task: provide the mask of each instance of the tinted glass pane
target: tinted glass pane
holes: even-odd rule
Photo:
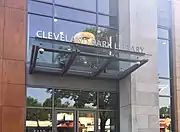
[[[116,109],[117,105],[117,95],[115,93],[105,92],[100,92],[99,95],[99,108],[102,109]]]
[[[98,128],[99,132],[106,132],[111,131],[109,132],[114,132],[116,131],[116,127],[117,119],[116,112],[114,111],[108,111],[110,112],[106,111],[100,111],[99,114],[98,124]]]
[[[169,37],[169,35],[168,30],[158,28],[158,37],[168,39]]]
[[[51,109],[36,109],[28,108],[26,114],[26,132],[34,132],[41,131],[48,132],[52,132],[52,113]]]
[[[98,15],[98,25],[106,26],[113,27],[117,28],[118,26],[118,22],[117,17],[113,16],[112,16]]]
[[[52,1],[54,0],[37,0],[40,1],[50,3],[54,2]]]
[[[160,126],[161,132],[163,132],[164,128],[165,128],[164,124],[166,124],[166,129],[167,131],[171,131],[171,113],[170,102],[170,98],[162,97],[159,98],[160,112]]]
[[[158,11],[157,9],[158,13],[158,24],[163,26],[170,27],[171,23],[171,1],[169,0],[158,0]]]
[[[42,107],[51,107],[52,105],[52,93],[51,95],[52,90],[51,89],[39,88],[27,88],[27,106],[31,106]]]
[[[88,25],[84,24],[71,22],[57,19],[55,19],[55,24],[54,22],[56,36],[57,40],[68,41],[73,42],[71,41],[78,43],[84,43],[88,41],[90,44],[94,43],[95,36],[96,30],[95,26]],[[59,34],[61,33],[61,35],[57,35]],[[88,40],[86,41],[84,40]]]
[[[66,108],[66,107],[71,108],[71,107],[82,108],[96,108],[97,103],[96,100],[97,100],[96,97],[96,93],[94,92],[78,91],[80,90],[75,91],[71,90],[62,90],[56,89],[55,92],[55,107]]]
[[[117,7],[118,3],[117,5],[117,0],[98,0],[98,12],[105,14],[107,14],[113,16],[117,16]]]
[[[45,15],[52,16],[52,5],[48,4],[46,4],[38,2],[32,1],[28,1],[28,12],[40,14]]]
[[[170,81],[168,80],[163,79],[159,79],[159,94],[162,95],[170,95]]]
[[[96,22],[96,14],[94,13],[90,13],[82,11],[80,11],[72,9],[62,7],[58,6],[55,6],[55,17],[58,17],[72,20],[84,22],[89,23],[95,24]]]
[[[33,37],[48,38],[48,35],[50,31],[52,34],[52,19],[47,17],[45,17],[34,15],[28,15],[28,35],[29,37]],[[33,39],[29,38],[28,37],[27,49],[28,53],[27,51],[27,60],[30,61],[31,52],[33,41]],[[52,55],[52,53],[46,53],[48,57],[51,57]],[[45,56],[44,58],[46,58]]]
[[[109,48],[114,48],[112,47],[116,48],[120,47],[118,45],[118,31],[116,30],[110,29],[108,28],[98,27],[97,34],[97,46]]]
[[[76,8],[81,9],[92,11],[96,11],[96,0],[55,0],[55,3],[61,5],[65,6],[72,7]]]
[[[163,40],[158,40],[158,72],[160,77],[169,77],[169,41]]]

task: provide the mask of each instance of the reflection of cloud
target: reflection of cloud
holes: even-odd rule
[[[163,91],[163,90],[168,88],[168,85],[159,85],[159,93]]]

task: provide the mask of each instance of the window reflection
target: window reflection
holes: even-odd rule
[[[167,0],[158,0],[158,11],[157,9],[158,13],[158,24],[162,26],[169,27],[170,27],[171,23],[171,1]]]
[[[117,105],[117,95],[115,93],[105,92],[100,92],[99,95],[99,108],[102,109],[116,109]]]
[[[160,111],[160,116],[161,118],[165,118],[170,117],[170,97],[159,97],[159,101]]]
[[[52,5],[48,4],[46,4],[38,2],[32,1],[28,1],[28,12],[40,14],[45,15],[52,16]]]
[[[117,9],[118,11],[117,7],[118,3],[117,5],[117,0],[98,0],[98,12],[109,15],[113,16],[117,16]]]
[[[42,109],[32,108],[28,108],[26,114],[26,132],[38,132],[42,131],[47,132],[52,132],[52,111],[49,109]]]
[[[159,79],[159,94],[162,95],[170,95],[170,81],[165,79]]]
[[[169,41],[164,40],[160,40],[159,38],[158,43],[158,72],[160,77],[169,77]]]
[[[74,40],[76,42],[77,42],[75,37],[78,36],[79,36],[83,34],[79,34],[77,33],[84,32],[89,32],[93,34],[94,35],[96,31],[96,30],[95,26],[91,25],[89,25],[78,23],[71,22],[57,19],[58,20],[54,23],[55,31],[56,34],[61,33],[61,37],[60,35],[58,39],[62,41],[68,41],[72,42]],[[82,41],[84,40],[80,41],[79,43],[87,42],[89,41]]]
[[[100,132],[104,132],[108,131],[111,132],[115,132],[116,130],[116,124],[117,120],[116,119],[116,115],[115,111],[100,111],[99,114],[98,127],[98,131]]]
[[[55,3],[61,5],[65,6],[72,7],[76,8],[81,9],[92,11],[96,11],[96,0],[55,0]]]
[[[54,97],[55,107],[69,108],[73,107],[80,108],[96,108],[97,104],[96,99],[97,101],[96,96],[96,92],[90,92],[82,91],[76,90],[78,91],[68,90],[62,90],[56,89],[54,95],[55,93]]]
[[[160,113],[160,132],[169,131],[171,130],[171,114],[170,101],[170,97],[160,97],[159,99]]]
[[[169,34],[168,30],[163,29],[159,28],[158,29],[158,37],[166,39],[169,39]]]
[[[28,46],[27,58],[29,62],[30,60],[31,52],[32,48],[32,44],[35,44],[34,39],[30,38],[33,37],[38,37],[40,36],[42,38],[47,38],[47,34],[48,32],[52,32],[52,19],[47,17],[45,17],[34,15],[28,15],[29,19],[28,36],[29,36],[28,43],[27,48]],[[38,58],[40,58],[42,62],[47,61],[51,61],[52,57],[51,58],[52,54],[53,53],[45,53],[44,55],[40,55],[40,57]]]
[[[31,106],[42,107],[51,107],[52,105],[52,95],[51,91],[53,90],[49,89],[43,88],[45,89],[39,88],[27,88],[27,106]]]
[[[52,0],[34,0],[36,1],[40,1],[44,2],[51,3],[54,1]]]
[[[113,27],[118,28],[118,21],[116,16],[110,16],[102,15],[98,15],[98,25],[103,26]]]
[[[73,20],[77,21],[90,23],[95,24],[96,22],[96,14],[94,13],[90,13],[82,11],[80,11],[76,10],[63,7],[57,6],[55,6],[55,17],[65,18],[66,19]]]
[[[109,48],[117,48],[119,47],[118,42],[118,30],[109,29],[109,28],[98,27],[97,34],[97,46],[99,46]]]

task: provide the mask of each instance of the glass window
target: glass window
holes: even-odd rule
[[[35,37],[48,38],[48,32],[52,32],[52,18],[46,17],[35,15],[30,14],[28,15],[29,21],[29,28],[28,26],[29,37]]]
[[[98,0],[98,12],[101,13],[113,16],[117,16],[117,10],[118,12],[117,5],[118,7],[117,1],[118,0]]]
[[[94,11],[95,13],[96,9],[96,0],[55,0],[55,3],[61,5],[69,7],[72,7],[85,10]]]
[[[40,14],[45,15],[52,16],[52,5],[48,4],[46,4],[38,2],[32,1],[28,1],[28,12]]]
[[[51,3],[54,1],[52,0],[34,0],[36,1],[40,1],[44,2]]]
[[[170,97],[170,80],[164,79],[159,79],[159,94],[162,95],[169,95]]]
[[[62,90],[56,89],[54,95],[55,93],[54,97],[55,107],[59,107],[63,108],[61,107],[67,108],[65,107],[72,108],[70,107],[83,108],[96,108],[97,105],[96,92],[90,92],[82,91],[76,90],[78,91],[68,90]]]
[[[165,128],[164,125],[165,124],[166,124],[166,128],[169,132],[171,129],[171,111],[170,102],[170,98],[168,97],[160,97],[159,99],[160,113],[160,128],[162,132],[163,132],[164,128]]]
[[[71,22],[62,20],[56,19],[54,24],[55,34],[58,34],[56,35],[57,37],[60,32],[61,35],[56,39],[63,41],[68,41],[72,42],[72,41],[77,43],[81,43],[88,42],[84,40],[86,40],[91,41],[89,42],[94,43],[93,40],[95,38],[96,28],[95,26],[89,25],[78,23]],[[83,32],[90,32],[88,33],[81,33]],[[81,39],[80,37],[81,35]],[[89,37],[90,36],[92,37]]]
[[[100,92],[99,95],[99,108],[102,109],[116,109],[117,107],[117,97],[116,93],[106,92]]]
[[[114,111],[100,111],[99,114],[98,124],[98,128],[99,132],[108,132],[106,131],[114,132],[116,131],[116,127],[117,119],[116,112]]]
[[[162,26],[169,27],[170,27],[171,21],[171,4],[170,0],[158,0],[158,10],[157,8],[158,14],[158,24]]]
[[[77,10],[66,8],[58,6],[55,6],[55,17],[63,18],[72,20],[84,22],[89,23],[95,24],[96,22],[96,15],[95,13],[91,13]]]
[[[118,30],[109,29],[109,28],[98,27],[97,34],[97,46],[109,48],[114,48],[112,47],[117,48],[118,48]]]
[[[52,89],[42,88],[27,88],[27,99],[26,103],[27,101],[27,106],[42,107],[51,107],[52,105]]]
[[[27,52],[28,50],[27,55],[27,61],[30,61],[31,54],[32,48],[32,44],[36,43],[34,42],[34,38],[32,37],[48,38],[50,38],[49,34],[51,33],[52,35],[52,19],[48,17],[44,17],[36,15],[30,15],[32,14],[28,15],[29,19],[28,28],[28,36],[29,36],[28,40],[27,49],[28,47]],[[52,60],[52,53],[49,52],[48,54],[47,52],[42,55],[38,56],[38,61],[44,62],[45,61],[51,62]],[[50,43],[49,46],[51,46]]]
[[[43,109],[31,108],[27,108],[26,117],[26,132],[38,132],[36,131],[42,132],[40,131],[45,132],[43,131],[48,132],[52,132],[52,110],[50,109]]]
[[[170,97],[159,97],[159,101],[160,111],[160,117],[164,117],[165,118],[170,117]]]
[[[168,30],[163,29],[159,28],[158,29],[158,37],[160,38],[169,39],[169,34]]]
[[[158,42],[158,72],[160,77],[169,77],[169,41],[165,40],[163,40],[159,39]]]
[[[113,27],[117,28],[118,26],[118,21],[116,16],[110,16],[102,15],[98,15],[98,25],[103,26]]]

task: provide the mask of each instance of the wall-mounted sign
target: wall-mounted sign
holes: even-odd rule
[[[93,33],[87,32],[81,32],[77,33],[73,36],[69,38],[69,36],[63,32],[55,33],[42,31],[40,30],[36,32],[36,37],[48,39],[52,39],[57,40],[71,42],[82,44],[98,46],[99,47],[112,48],[124,50],[128,50],[136,52],[140,52],[142,53],[144,52],[144,48],[140,46],[133,46],[132,44],[131,48],[129,45],[121,45],[123,44],[118,45],[115,40],[114,41],[112,36],[107,36],[106,40],[103,40],[103,38],[99,38],[101,39],[96,41],[96,38]]]

